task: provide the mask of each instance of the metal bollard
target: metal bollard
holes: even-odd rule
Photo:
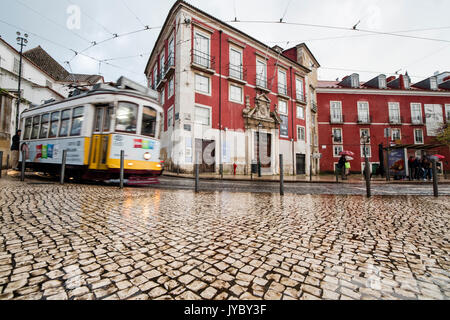
[[[10,161],[10,156],[8,153],[6,161],[6,169],[8,172],[10,165],[9,166]]]
[[[123,189],[124,183],[124,156],[125,158],[124,150],[121,150],[120,155],[120,189]]]
[[[284,180],[283,163],[283,155],[281,154],[279,155],[280,167],[280,195],[284,195]]]
[[[197,193],[199,190],[199,165],[198,161],[199,157],[199,154],[197,152],[194,166],[195,180],[195,192]]]
[[[25,150],[22,150],[22,155],[21,172],[21,181],[24,181],[25,177],[25,165],[26,161],[25,156],[26,155]]]
[[[60,176],[60,183],[61,185],[64,184],[65,176],[65,170],[67,154],[67,150],[65,149],[64,148],[62,155],[61,171]]]
[[[0,151],[0,178],[2,177],[3,163],[3,151]]]
[[[370,170],[368,158],[365,158],[365,173],[366,185],[366,189],[367,197],[370,198],[371,196],[371,192],[370,175]]]
[[[312,155],[310,158],[310,175],[309,180],[312,181]]]
[[[434,197],[438,197],[438,179],[437,175],[436,160],[433,159],[432,161],[432,165],[433,183],[433,191]]]

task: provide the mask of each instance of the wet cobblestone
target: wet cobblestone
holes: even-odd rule
[[[127,188],[120,190],[115,187],[70,184],[62,186],[51,184],[38,185],[3,179],[0,183],[0,299],[450,299],[450,288],[449,197],[377,196],[369,199],[356,195],[302,195],[286,194],[283,198],[275,194],[214,192],[194,193],[190,190],[172,190],[145,188]]]

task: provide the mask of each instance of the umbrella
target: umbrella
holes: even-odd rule
[[[439,154],[435,154],[431,156],[434,157],[440,160],[445,159],[445,156]]]
[[[347,156],[345,157],[347,161],[355,160],[354,159],[354,158],[350,156]]]
[[[350,156],[354,156],[354,152],[348,151],[349,150],[345,150],[343,151],[342,151],[338,154],[343,155]]]

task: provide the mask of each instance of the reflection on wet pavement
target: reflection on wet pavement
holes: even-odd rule
[[[353,195],[308,195],[252,193],[207,192],[196,194],[189,190],[174,190],[135,188],[119,189],[107,186],[67,185],[35,185],[2,179],[0,183],[0,299],[279,299],[448,299],[450,295],[449,197],[441,197],[385,196],[368,199]]]

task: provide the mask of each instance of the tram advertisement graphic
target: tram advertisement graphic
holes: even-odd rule
[[[159,141],[147,138],[147,139],[129,135],[125,135],[113,134],[110,154],[110,158],[116,159],[120,159],[120,151],[123,150],[125,151],[125,157],[131,159],[139,160],[143,159],[143,155],[146,153],[151,153],[151,159],[154,160],[159,159]]]
[[[29,152],[29,156],[27,160],[32,162],[51,163],[60,163],[62,159],[62,151],[67,149],[67,164],[79,165],[83,165],[84,157],[84,138],[75,138],[73,139],[66,139],[48,142],[44,141],[28,142]]]

